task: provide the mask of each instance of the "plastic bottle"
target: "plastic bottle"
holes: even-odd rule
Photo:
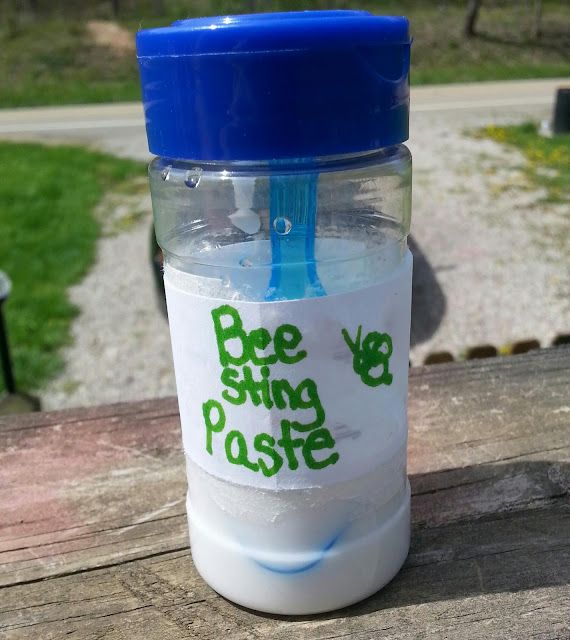
[[[406,18],[380,17],[357,11],[325,11],[220,17],[178,21],[169,27],[138,32],[137,44],[149,147],[157,157],[149,166],[156,234],[165,258],[165,282],[189,487],[187,502],[192,553],[197,570],[217,592],[246,607],[281,614],[308,614],[342,607],[372,594],[395,576],[409,551],[410,491],[406,475],[406,408],[412,264],[406,241],[410,225],[411,157],[403,143],[408,136],[410,38]]]

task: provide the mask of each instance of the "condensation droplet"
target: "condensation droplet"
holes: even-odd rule
[[[276,233],[280,235],[287,235],[291,231],[292,227],[292,223],[288,218],[284,217],[277,217],[273,223],[273,227]]]
[[[221,279],[221,282],[222,286],[227,287],[231,286],[230,285],[230,281],[229,277],[225,276],[224,275]]]
[[[184,182],[188,188],[196,188],[200,181],[202,170],[199,166],[188,171],[187,170]]]
[[[241,260],[240,258],[239,264],[243,267],[251,267],[253,266],[253,262],[248,258],[242,258]]]

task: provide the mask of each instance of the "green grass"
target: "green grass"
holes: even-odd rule
[[[13,282],[12,293],[4,308],[7,323],[17,385],[22,390],[35,389],[62,369],[63,364],[59,349],[70,342],[70,324],[78,311],[68,300],[66,289],[83,278],[93,261],[100,229],[92,211],[105,192],[114,188],[134,176],[144,175],[144,168],[141,164],[74,147],[47,147],[29,144],[0,143],[0,164],[3,173],[0,190],[0,269],[6,272]],[[0,391],[4,385],[0,379]]]
[[[536,125],[532,123],[526,123],[521,125],[501,127],[489,126],[478,131],[476,136],[489,138],[497,142],[513,146],[519,149],[524,155],[527,161],[524,171],[531,186],[544,189],[546,193],[545,202],[560,203],[570,202],[570,135],[560,135],[549,139],[538,134]]]
[[[3,53],[0,57],[0,107],[13,107],[58,104],[91,103],[113,101],[123,101],[139,99],[138,78],[135,56],[117,56],[103,48],[92,46],[87,43],[83,25],[76,21],[47,20],[27,25],[9,36],[5,35],[0,41]]]
[[[570,3],[544,1],[543,37],[537,41],[530,39],[530,23],[523,2],[510,1],[501,3],[484,2],[477,27],[479,35],[471,39],[463,37],[462,30],[466,2],[448,3],[423,2],[411,3],[410,16],[414,41],[412,48],[412,83],[419,84],[554,77],[570,75],[570,60],[567,53],[570,42]]]
[[[406,14],[411,20],[414,39],[411,77],[414,84],[563,76],[570,75],[570,4],[564,0],[544,0],[543,36],[537,41],[530,39],[530,13],[523,2],[484,3],[478,27],[480,35],[473,39],[463,39],[462,30],[466,2],[461,0],[380,0],[303,2],[299,0],[198,0],[191,3],[178,0],[164,0],[165,13],[160,17],[152,15],[150,3],[139,0],[135,3],[122,2],[127,9],[119,21],[133,33],[139,28],[168,24],[175,18],[257,10],[281,10],[324,7],[358,7],[385,14]],[[53,3],[42,0],[38,3],[43,10],[35,20],[25,19],[15,11],[0,24],[0,107],[52,104],[139,100],[138,74],[134,54],[121,55],[89,44],[83,27],[88,18],[109,18],[110,3],[86,3],[65,19],[53,9]]]

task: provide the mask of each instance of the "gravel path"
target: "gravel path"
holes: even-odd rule
[[[145,196],[136,203],[129,201],[129,206],[143,207],[147,211],[130,230],[117,235],[103,237],[99,242],[97,262],[89,274],[81,283],[70,290],[70,298],[82,311],[72,327],[73,344],[65,350],[64,357],[66,364],[64,372],[50,383],[41,393],[43,409],[84,406],[165,396],[175,394],[170,342],[166,318],[159,312],[149,260],[149,245],[151,217],[149,196]],[[125,213],[124,204],[109,203],[120,215]]]
[[[459,357],[470,347],[487,344],[500,348],[521,340],[535,339],[547,347],[557,335],[570,332],[570,225],[568,205],[546,205],[540,201],[545,193],[531,189],[521,169],[525,162],[523,156],[512,149],[487,140],[476,140],[444,124],[438,129],[436,120],[430,130],[416,130],[411,147],[414,158],[414,193],[412,236],[427,259],[443,295],[444,312],[435,333],[412,347],[412,362],[420,365],[429,352],[445,350]],[[434,286],[425,290],[416,290],[415,326],[422,330],[422,318],[433,305]]]
[[[411,148],[414,158],[414,197],[412,243],[416,256],[411,360],[420,365],[428,353],[445,349],[460,357],[468,347],[489,343],[499,348],[519,340],[534,338],[546,347],[558,333],[570,333],[570,223],[567,206],[547,206],[538,202],[543,193],[530,190],[521,170],[525,160],[518,153],[490,141],[475,139],[464,133],[465,128],[507,122],[504,111],[475,113],[425,113],[412,117]],[[41,393],[45,408],[59,408],[162,396],[175,393],[167,323],[158,310],[149,261],[150,200],[146,196],[135,205],[147,211],[130,231],[100,239],[97,262],[88,277],[69,294],[82,311],[73,327],[74,344],[65,351],[66,370]],[[133,157],[146,158],[144,137],[131,135],[125,145],[114,135],[97,146]],[[120,215],[125,203],[106,203],[113,216]],[[533,109],[533,117],[548,117],[547,108]],[[526,118],[524,110],[509,118],[517,122]]]

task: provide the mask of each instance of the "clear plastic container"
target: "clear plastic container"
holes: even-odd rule
[[[327,294],[341,293],[374,283],[403,259],[410,226],[411,188],[411,157],[406,145],[397,145],[386,149],[343,157],[275,165],[271,163],[206,163],[157,158],[151,163],[149,171],[156,237],[164,253],[166,277],[181,278],[200,293],[201,277],[206,279],[208,296],[215,292],[219,298],[265,301],[272,271],[271,232],[276,233],[276,222],[270,220],[270,203],[271,179],[285,183],[308,179],[313,175],[317,179],[315,245],[315,259],[319,276]],[[283,236],[292,237],[296,232],[293,221],[283,216]],[[284,271],[283,278],[299,266],[285,261],[280,267]],[[311,296],[310,286],[304,296]]]
[[[193,557],[199,571],[218,592],[245,606],[277,613],[305,613],[340,607],[375,592],[393,577],[407,556],[409,540],[409,488],[406,477],[406,450],[407,424],[401,415],[384,428],[389,435],[375,467],[362,476],[330,486],[275,491],[236,484],[211,476],[188,458],[188,508]],[[276,168],[270,164],[209,164],[155,159],[149,169],[157,239],[164,253],[165,282],[195,294],[229,300],[265,301],[274,265],[271,254],[270,179],[286,180],[307,176],[303,162]],[[327,296],[367,288],[382,281],[399,267],[407,254],[411,197],[411,157],[404,144],[374,152],[307,163],[318,175],[315,249],[316,271]],[[285,278],[300,265],[285,263],[280,266]],[[286,235],[296,233],[293,222]],[[312,296],[310,282],[305,296]]]
[[[407,44],[401,44],[403,23],[395,23],[404,61],[398,80],[382,81],[382,95],[387,94],[387,129],[372,117],[379,109],[365,107],[370,121],[345,135],[352,153],[319,153],[322,149],[335,151],[342,143],[317,135],[312,156],[300,155],[306,141],[289,150],[287,137],[274,141],[276,152],[263,160],[264,139],[258,137],[255,122],[239,109],[239,137],[230,145],[227,134],[219,135],[219,150],[199,128],[191,136],[198,154],[161,155],[152,162],[149,169],[156,235],[164,255],[164,273],[188,478],[187,506],[193,561],[204,579],[222,595],[246,607],[279,614],[306,614],[340,608],[374,593],[396,574],[408,553],[410,529],[410,490],[406,475],[407,418],[406,414],[412,258],[407,247],[411,200],[411,156],[403,143],[370,148],[371,140],[404,140],[407,136]],[[342,47],[353,47],[351,29],[367,34],[370,26],[393,35],[393,25],[360,12],[325,12],[312,26],[326,47],[338,36],[339,64],[347,62]],[[153,121],[158,79],[171,69],[172,57],[160,58],[160,67],[143,67],[156,53],[139,44],[150,146],[157,150],[177,147],[172,122],[161,114],[162,129]],[[268,56],[264,32],[285,21],[276,55],[281,59],[295,49],[282,47],[299,37],[299,24],[313,18],[246,17],[235,27],[256,33],[246,48],[248,55]],[[332,131],[338,131],[344,113],[326,113]],[[248,87],[247,95],[269,100],[269,90]],[[258,141],[244,152],[240,145],[248,135]],[[200,31],[205,25],[186,21],[181,24]],[[265,118],[272,105],[255,106]],[[179,94],[168,109],[179,113]],[[316,91],[325,94],[331,86],[327,80]],[[290,78],[300,77],[302,67],[293,67]],[[404,104],[405,119],[392,114]],[[259,76],[246,66],[246,72],[254,83]],[[218,18],[213,29],[232,22]],[[230,49],[244,41],[243,30]],[[228,75],[238,67],[234,54]],[[205,121],[205,133],[218,131]],[[221,56],[222,45],[214,42],[215,52]],[[292,111],[283,110],[285,126]],[[171,77],[183,77],[178,67]]]

